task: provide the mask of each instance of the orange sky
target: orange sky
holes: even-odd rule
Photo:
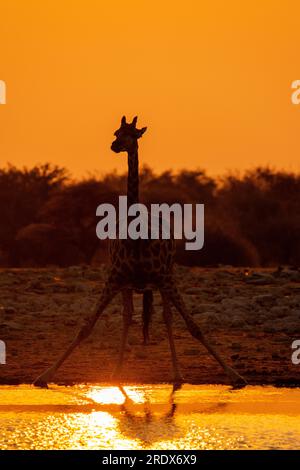
[[[264,164],[300,171],[300,107],[291,103],[291,82],[300,78],[299,38],[300,34],[300,3],[296,1],[260,0],[245,1],[153,0],[0,0],[1,21],[0,40],[0,78],[7,84],[7,105],[0,105],[0,165],[10,162],[18,166],[50,161],[69,168],[76,177],[95,170],[103,172],[116,168],[120,171],[126,170],[126,159],[112,153],[110,147],[114,132],[123,113],[131,118],[138,113],[140,125],[149,127],[140,144],[140,160],[158,170],[202,167],[212,174],[219,174],[229,169],[243,169]]]

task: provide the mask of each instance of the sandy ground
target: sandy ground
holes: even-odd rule
[[[300,339],[300,271],[289,269],[278,271],[261,269],[253,271],[223,267],[214,269],[176,267],[177,280],[191,313],[212,342],[229,362],[252,384],[300,385],[300,365],[292,365],[292,340]],[[105,276],[105,267],[72,267],[65,269],[6,269],[0,271],[0,339],[6,341],[7,353],[7,364],[0,366],[0,384],[30,383],[63,351],[77,331],[83,319],[93,308],[99,296]],[[57,383],[98,382],[108,382],[116,360],[121,328],[121,297],[117,296],[99,320],[92,335],[75,351],[58,372],[55,379]],[[155,313],[151,328],[151,343],[146,347],[142,345],[141,316],[141,296],[135,295],[135,307],[134,322],[131,328],[122,378],[125,382],[153,383],[170,381],[172,377],[169,348],[164,324],[162,319],[160,296],[155,292]],[[174,331],[177,350],[184,378],[188,383],[227,383],[227,379],[222,370],[197,341],[190,336],[178,314],[174,315]]]

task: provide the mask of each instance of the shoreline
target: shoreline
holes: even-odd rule
[[[212,268],[192,268],[177,266],[175,271],[178,284],[188,308],[206,336],[230,365],[234,367],[251,385],[300,386],[300,365],[294,365],[291,360],[293,340],[300,339],[300,275],[298,271],[284,270],[277,276],[275,270],[261,269],[249,270],[228,267]],[[74,266],[69,268],[21,269],[0,269],[0,339],[6,342],[7,356],[6,365],[0,365],[0,384],[29,384],[62,353],[78,330],[83,319],[94,307],[102,288],[106,270],[105,266],[96,267]],[[122,311],[121,298],[117,296],[98,321],[91,336],[80,345],[57,373],[53,382],[58,384],[108,383],[117,357],[122,325]],[[154,296],[155,310],[150,328],[150,345],[142,346],[141,310],[141,295],[134,294],[135,309],[120,382],[140,384],[172,383],[172,368],[168,341],[161,311],[161,299],[155,291]],[[221,368],[199,343],[189,334],[181,317],[174,312],[174,339],[184,382],[194,384],[229,384]]]

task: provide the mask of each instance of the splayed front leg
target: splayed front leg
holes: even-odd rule
[[[182,316],[192,336],[199,340],[222,367],[224,371],[229,378],[232,384],[236,388],[240,388],[247,385],[246,380],[236,371],[225,362],[225,361],[213,347],[207,339],[203,334],[201,330],[187,310],[184,302],[176,286],[173,282],[169,282],[171,283],[166,284],[162,290],[169,300],[171,301]]]
[[[67,349],[54,364],[43,373],[34,381],[34,385],[38,387],[47,388],[48,384],[53,378],[54,375],[58,369],[69,356],[72,352],[83,340],[89,336],[100,315],[101,315],[105,308],[111,301],[118,291],[119,290],[118,285],[114,284],[109,280],[106,285],[101,296],[101,298],[95,312],[86,319],[85,323],[73,340]]]
[[[81,342],[83,340],[88,337],[92,330],[97,320],[98,316],[95,314],[87,319],[86,323],[75,337],[72,342],[67,349],[53,365],[44,372],[34,381],[33,385],[43,388],[48,388],[48,384],[52,379],[58,369],[67,358],[72,352]]]

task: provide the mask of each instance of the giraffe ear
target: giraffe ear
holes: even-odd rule
[[[124,115],[121,120],[121,124],[122,126],[126,124],[126,118]]]
[[[137,131],[138,135],[137,133],[137,138],[139,138],[143,135],[147,128],[148,127],[143,127],[142,129],[138,130]]]

